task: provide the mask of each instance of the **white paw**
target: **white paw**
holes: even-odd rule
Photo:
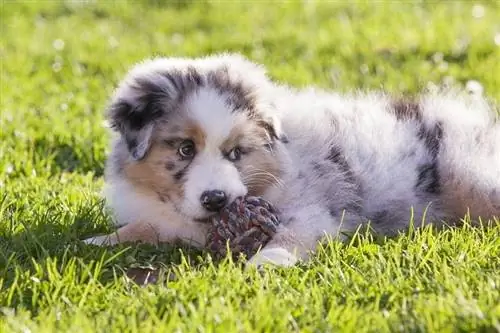
[[[298,260],[297,257],[284,248],[278,248],[274,248],[264,249],[257,253],[247,262],[246,266],[260,267],[266,264],[285,267],[290,267],[296,264]]]
[[[83,240],[84,243],[89,244],[101,246],[112,245],[112,241],[111,243],[110,238],[108,235],[105,235],[101,236],[97,236],[93,237]]]

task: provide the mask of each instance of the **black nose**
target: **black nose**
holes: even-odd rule
[[[208,210],[208,211],[215,212],[221,209],[225,205],[227,201],[227,197],[225,193],[225,192],[218,190],[210,190],[212,191],[207,191],[203,192],[200,198],[200,200],[204,208]]]

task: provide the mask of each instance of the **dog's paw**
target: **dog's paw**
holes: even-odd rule
[[[298,258],[287,250],[283,248],[278,247],[274,248],[264,249],[256,254],[247,262],[246,267],[255,267],[259,268],[267,264],[283,267],[289,267],[293,266],[298,262]]]
[[[101,236],[97,236],[85,239],[85,240],[82,241],[86,244],[101,246],[113,245],[113,243],[109,235],[103,235]]]

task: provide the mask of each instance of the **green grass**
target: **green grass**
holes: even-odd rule
[[[381,88],[394,92],[413,93],[432,84],[450,83],[462,86],[469,80],[478,80],[491,98],[500,101],[500,4],[492,0],[474,8],[470,1],[366,2],[286,1],[205,2],[196,0],[160,1],[105,1],[85,3],[48,1],[2,1],[0,18],[1,96],[0,108],[0,332],[246,332],[255,331],[272,332],[383,331],[443,332],[500,331],[500,227],[449,229],[440,233],[428,228],[382,242],[360,234],[346,244],[330,242],[309,263],[290,269],[269,269],[261,274],[242,270],[240,264],[227,261],[212,263],[206,253],[173,246],[119,246],[108,250],[84,245],[78,239],[111,229],[99,195],[106,152],[107,134],[102,124],[105,101],[130,65],[152,55],[199,55],[225,50],[238,51],[267,66],[272,77],[299,86],[314,84],[339,90]],[[131,267],[154,267],[160,271],[160,283],[140,288],[123,274]]]

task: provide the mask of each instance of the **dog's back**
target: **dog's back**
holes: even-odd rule
[[[371,220],[376,229],[384,232],[405,228],[412,217],[418,224],[421,220],[456,222],[469,212],[473,218],[481,217],[500,216],[500,126],[496,118],[495,110],[482,99],[471,96],[460,96],[456,94],[428,95],[418,100],[395,100],[383,94],[360,94],[344,96],[310,90],[306,92],[295,92],[295,97],[291,98],[285,93],[278,103],[280,110],[288,110],[281,114],[284,131],[289,137],[288,148],[291,152],[294,172],[290,172],[288,182],[293,190],[281,198],[282,202],[297,202],[301,200],[316,202],[335,215],[341,215],[347,210],[352,218],[352,227],[348,218],[343,225],[349,229],[356,227],[360,217]]]

